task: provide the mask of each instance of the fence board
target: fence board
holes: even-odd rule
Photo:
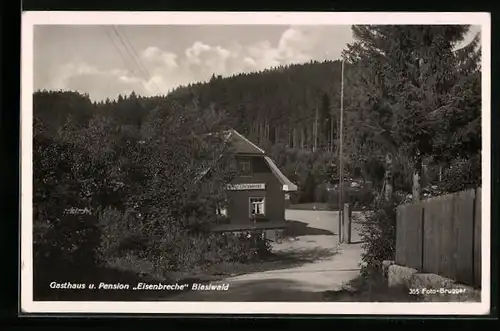
[[[423,202],[424,208],[424,256],[423,271],[442,275],[444,272],[448,273],[449,267],[449,262],[446,253],[449,243],[451,235],[449,232],[451,228],[451,224],[453,209],[453,195],[447,195],[436,197]]]
[[[419,270],[422,268],[422,240],[423,236],[422,229],[422,216],[423,210],[421,204],[409,204],[398,207],[397,212],[396,237],[396,263]]]
[[[476,191],[475,205],[474,226],[474,247],[473,260],[474,276],[474,280],[473,284],[477,287],[481,288],[481,257],[482,259],[481,251],[482,247],[481,242],[481,229],[482,221],[481,188],[478,188]]]
[[[434,220],[438,223],[440,236],[439,237],[439,268],[437,273],[446,277],[453,277],[454,261],[454,256],[456,252],[453,250],[455,238],[455,232],[454,234],[456,220],[455,207],[456,195],[448,195],[443,197],[444,200],[438,208],[442,211],[442,216]]]
[[[405,242],[407,231],[405,227],[407,223],[406,212],[406,207],[409,205],[402,205],[397,207],[396,220],[396,237],[395,258],[395,262],[400,265],[406,265],[406,248],[407,246]]]
[[[435,273],[445,277],[451,278],[459,282],[480,287],[481,283],[481,189],[469,190],[432,198],[416,204],[410,204],[399,206],[397,210],[396,249],[396,263],[417,269],[424,272]]]
[[[455,194],[454,209],[454,232],[454,243],[449,249],[448,254],[453,258],[451,267],[448,274],[443,274],[443,276],[447,276],[461,282],[472,285],[474,272],[473,265],[474,239],[474,214],[475,190],[467,190]]]
[[[438,246],[438,241],[435,240],[435,238],[440,237],[434,233],[438,230],[434,224],[433,219],[433,213],[435,213],[434,209],[430,208],[431,204],[428,200],[424,205],[424,233],[423,256],[423,263],[422,270],[426,272],[435,272],[438,268],[439,262],[437,258]]]

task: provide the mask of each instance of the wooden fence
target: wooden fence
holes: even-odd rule
[[[396,245],[396,263],[405,266],[429,273],[433,273],[476,287],[481,288],[481,188],[431,198],[416,204],[408,204],[399,206],[397,210]]]

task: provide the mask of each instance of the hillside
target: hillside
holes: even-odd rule
[[[214,107],[219,110],[227,112],[228,118],[228,124],[260,145],[283,144],[292,148],[313,149],[316,129],[315,120],[317,120],[317,147],[323,149],[331,148],[331,141],[336,139],[337,133],[337,121],[340,103],[341,61],[332,62],[326,61],[280,67],[256,73],[241,74],[226,78],[214,75],[208,84],[195,84],[175,90],[167,96],[183,104],[188,104],[196,100],[202,108]]]

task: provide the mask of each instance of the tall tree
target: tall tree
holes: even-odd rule
[[[384,26],[371,25],[352,27],[356,41],[348,46],[344,54],[350,62],[357,65],[358,83],[356,87],[365,95],[359,101],[369,120],[364,126],[386,144],[387,175],[386,181],[387,189],[391,190],[391,174],[389,173],[394,155],[398,152],[410,156],[413,168],[413,198],[419,201],[423,156],[432,154],[433,141],[435,127],[430,114],[442,107],[448,105],[452,89],[456,82],[457,63],[454,50],[457,44],[462,41],[469,28],[465,26]]]
[[[333,126],[333,130],[336,127],[330,124],[335,123],[334,115],[329,95],[326,92],[322,94],[320,106],[319,117],[319,124],[318,126],[319,130],[318,134],[319,138],[319,146],[325,149],[332,145],[331,136],[335,137],[335,132],[331,132]]]

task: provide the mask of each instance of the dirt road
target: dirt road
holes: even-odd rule
[[[323,292],[339,290],[343,284],[355,278],[359,273],[359,264],[361,260],[361,243],[339,245],[337,233],[338,217],[336,212],[326,211],[317,211],[287,210],[286,217],[289,222],[287,233],[290,237],[281,243],[273,245],[273,252],[292,254],[316,261],[287,269],[273,270],[243,275],[227,279],[213,284],[229,284],[228,289],[218,291],[194,290],[182,293],[169,300],[184,301],[243,301],[247,302],[270,301],[323,301]],[[353,228],[353,242],[359,241],[357,226]]]

